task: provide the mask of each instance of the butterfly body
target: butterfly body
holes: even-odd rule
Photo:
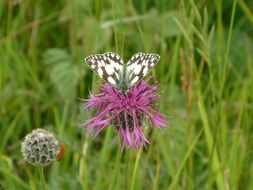
[[[130,60],[125,65],[120,56],[115,53],[109,52],[104,54],[97,54],[89,56],[85,58],[85,62],[89,65],[91,69],[97,73],[100,77],[111,85],[120,90],[124,93],[130,88],[147,75],[150,70],[154,67],[159,60],[160,56],[156,54],[150,54],[138,53],[132,56]]]

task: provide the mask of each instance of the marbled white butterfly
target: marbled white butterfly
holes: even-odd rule
[[[109,52],[104,54],[97,54],[91,55],[85,58],[85,61],[91,68],[94,71],[104,80],[116,88],[120,90],[124,93],[131,87],[139,81],[145,76],[147,75],[150,70],[154,67],[159,60],[160,56],[156,54],[150,54],[138,53],[132,56],[130,60],[125,64],[120,56],[115,53]]]

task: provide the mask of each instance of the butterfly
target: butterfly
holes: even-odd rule
[[[151,53],[149,54],[145,54],[140,52],[133,55],[129,61],[125,64],[120,56],[113,52],[109,52],[104,54],[97,54],[91,55],[85,58],[85,61],[90,68],[98,74],[101,78],[112,86],[118,89],[124,93],[130,88],[139,82],[142,78],[146,76],[149,72],[156,64],[159,61],[160,57],[159,55]]]

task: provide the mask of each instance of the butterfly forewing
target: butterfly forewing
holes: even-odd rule
[[[134,55],[133,55],[129,61],[128,61],[126,69],[126,80],[128,81],[129,87],[133,86],[135,84],[148,74],[150,70],[154,67],[159,60],[160,58],[160,56],[156,54],[150,54],[138,53]]]
[[[110,53],[101,54],[97,54],[89,56],[85,58],[85,62],[90,66],[93,71],[94,71],[104,80],[117,88],[119,88],[119,84],[121,80],[122,82],[122,73],[124,68],[124,64],[122,59],[121,59],[119,55],[115,54],[116,53],[108,52]]]

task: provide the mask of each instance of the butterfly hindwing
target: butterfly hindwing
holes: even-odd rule
[[[130,60],[128,61],[126,69],[126,76],[130,87],[137,83],[139,81],[148,74],[150,70],[154,67],[159,60],[160,58],[160,56],[156,54],[145,54],[140,52],[132,56]]]
[[[120,56],[114,53],[110,52],[103,54],[97,54],[89,56],[85,58],[85,62],[89,65],[91,69],[97,73],[102,79],[109,83],[113,86],[118,87],[119,84],[122,79],[122,73],[124,68],[124,64],[122,58],[121,60]]]

